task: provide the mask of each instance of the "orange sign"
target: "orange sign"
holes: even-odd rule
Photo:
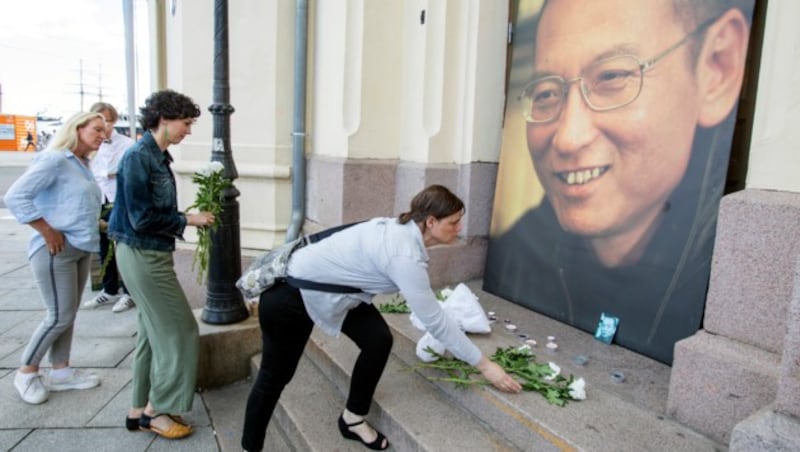
[[[37,143],[36,116],[12,115],[0,114],[0,151],[36,151]]]

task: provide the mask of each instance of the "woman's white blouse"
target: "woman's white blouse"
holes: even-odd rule
[[[340,294],[301,289],[306,310],[314,323],[329,335],[339,336],[346,313],[360,303],[372,303],[373,295],[400,292],[406,300],[409,306],[430,333],[456,357],[472,365],[478,364],[482,354],[455,322],[445,315],[440,303],[431,289],[427,268],[428,256],[419,227],[412,221],[405,224],[399,224],[396,218],[375,218],[338,232],[318,242],[297,250],[292,256],[289,265],[288,274],[296,278],[360,288],[364,293]]]

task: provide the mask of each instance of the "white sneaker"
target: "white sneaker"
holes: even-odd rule
[[[133,299],[127,294],[122,294],[119,299],[112,308],[112,311],[116,313],[122,312],[135,307],[135,303]]]
[[[14,385],[24,402],[31,404],[40,404],[46,401],[49,395],[47,388],[43,384],[41,375],[38,373],[28,374],[17,371],[14,380]]]
[[[98,307],[107,305],[112,304],[118,301],[121,295],[112,295],[105,292],[101,291],[97,296],[83,303],[83,308],[89,308],[93,309]]]
[[[50,391],[61,391],[87,389],[94,388],[100,384],[100,380],[95,374],[84,374],[73,368],[69,376],[62,378],[55,378],[52,374],[48,375],[47,386]]]

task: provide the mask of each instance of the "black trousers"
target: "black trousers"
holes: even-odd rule
[[[259,320],[262,332],[262,359],[259,372],[248,399],[241,445],[246,451],[258,451],[262,449],[268,424],[281,393],[293,376],[312,330],[313,324],[304,307],[300,291],[284,283],[280,283],[261,294],[259,306]],[[387,324],[377,309],[369,304],[361,304],[349,311],[341,329],[361,350],[353,368],[349,394],[346,405],[347,409],[355,414],[364,415],[368,413],[376,387],[386,364],[393,342],[393,338]]]
[[[116,295],[121,287],[124,293],[125,291],[124,285],[119,276],[115,256],[107,259],[111,243],[106,232],[100,232],[100,251],[101,267],[105,264],[105,270],[102,279],[102,286],[105,293],[112,295]],[[109,204],[104,204],[103,211],[109,211],[100,218],[108,222],[110,215],[110,209],[107,208]]]

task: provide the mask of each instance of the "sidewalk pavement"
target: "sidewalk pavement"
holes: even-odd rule
[[[32,159],[34,158],[37,153],[33,152],[7,151],[0,151],[0,158],[3,167],[27,167]]]
[[[123,451],[128,452],[161,450],[180,451],[228,451],[241,450],[238,445],[249,382],[244,380],[225,387],[196,394],[192,411],[184,416],[196,429],[190,437],[175,441],[165,440],[150,432],[129,432],[123,427],[131,395],[131,365],[135,342],[137,309],[113,314],[110,305],[95,309],[80,309],[76,320],[71,358],[72,366],[98,375],[102,381],[100,387],[78,391],[51,392],[48,401],[40,405],[29,405],[22,401],[13,385],[13,381],[23,348],[45,313],[25,255],[31,230],[28,226],[18,224],[6,208],[0,211],[0,451]],[[86,300],[96,295],[89,282],[82,298]],[[50,364],[45,357],[43,371]]]

